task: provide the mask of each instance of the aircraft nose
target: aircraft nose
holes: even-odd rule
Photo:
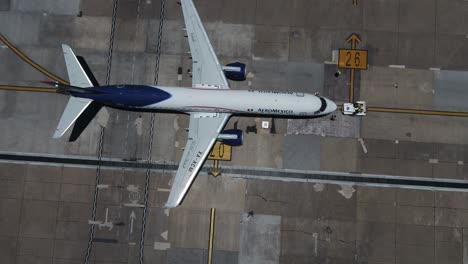
[[[328,114],[333,112],[337,110],[337,105],[332,101],[328,99],[324,99],[327,101],[327,106],[324,112],[326,112]]]

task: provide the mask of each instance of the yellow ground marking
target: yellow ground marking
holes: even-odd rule
[[[366,70],[368,65],[368,61],[367,58],[368,52],[367,50],[349,49],[340,49],[339,52],[339,65],[338,63],[339,68],[352,69],[357,69]]]
[[[215,215],[215,208],[211,208],[210,213],[210,231],[209,235],[208,260],[208,264],[211,264],[212,262],[213,245],[214,239],[214,233]]]
[[[430,115],[444,116],[463,117],[468,117],[468,113],[466,112],[441,111],[431,110],[406,109],[396,108],[373,107],[368,107],[367,110],[368,112],[372,111],[373,112],[397,113],[409,114]]]
[[[42,67],[26,56],[14,46],[0,33],[0,40],[12,51],[18,56],[29,64],[37,70],[39,71],[48,77],[62,84],[68,85],[70,84],[66,81],[49,72]]]
[[[214,165],[211,169],[210,167],[210,173],[215,177],[219,176],[221,174],[222,170],[223,169],[219,167],[219,160],[214,160]]]
[[[350,91],[349,102],[353,103],[354,101],[354,81],[355,73],[355,69],[351,69],[350,82]]]
[[[15,86],[0,85],[0,90],[9,90],[20,91],[39,92],[44,92],[55,93],[57,89],[53,88],[47,88],[33,87]]]
[[[346,40],[346,42],[351,42],[351,49],[339,49],[339,60],[338,67],[340,68],[351,69],[350,80],[350,87],[349,102],[352,103],[354,102],[354,87],[355,69],[367,70],[367,50],[357,50],[355,45],[361,41],[358,35],[353,32]]]
[[[373,112],[394,113],[408,114],[429,115],[443,116],[462,117],[468,117],[468,112],[443,111],[431,110],[406,109],[400,108],[396,108],[374,107],[367,107],[367,112]],[[343,106],[339,105],[337,108],[340,112],[342,110]]]
[[[232,147],[229,145],[224,144],[219,141],[217,141],[213,147],[208,157],[209,160],[220,160],[229,161],[231,160],[232,152]]]

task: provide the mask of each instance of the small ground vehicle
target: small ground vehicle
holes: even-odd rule
[[[342,111],[344,115],[350,115],[365,116],[367,111],[366,104],[366,102],[364,101],[357,101],[353,103],[344,103],[343,106]]]

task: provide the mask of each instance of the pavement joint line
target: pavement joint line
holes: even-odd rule
[[[64,159],[85,160],[85,161],[92,160],[97,162],[99,158],[90,156],[70,155],[61,155],[44,153],[22,152],[18,152],[0,151],[0,156],[3,155],[12,155],[30,157],[43,157]],[[145,164],[148,160],[142,160],[132,161],[124,160],[117,158],[109,158],[103,157],[102,159],[103,161],[114,162],[129,162],[141,164]],[[158,162],[156,161],[152,161],[152,163],[157,163],[171,165],[178,165],[178,162],[170,161],[162,161]],[[2,162],[1,159],[0,162]],[[43,164],[43,162],[40,163]]]
[[[224,166],[224,175],[236,178],[242,178],[263,179],[287,181],[316,182],[320,182],[338,184],[390,187],[395,187],[415,189],[457,191],[468,192],[468,180],[454,179],[399,176],[345,172],[317,171],[312,171],[285,169],[251,167],[233,166]],[[7,162],[12,160],[24,164],[29,164],[32,157],[37,159],[41,157],[10,155],[4,154],[0,156],[0,162]],[[177,169],[177,165],[169,165],[165,162],[151,163],[152,170],[165,173],[171,172],[174,173]],[[134,163],[130,162],[115,162],[108,164],[104,161],[102,161],[101,167],[111,167],[139,169],[148,169],[144,165],[136,167]],[[78,160],[62,158],[52,163],[64,164],[68,161],[76,162]],[[202,170],[201,175],[208,175],[210,169],[206,167]],[[42,161],[43,165],[54,160],[50,158]],[[97,160],[92,163],[87,165],[93,168],[97,165]]]
[[[251,175],[236,175],[228,174],[224,173],[224,176],[228,176],[233,178],[237,178],[257,180],[273,180],[287,182],[296,182],[315,183],[334,184],[338,185],[359,186],[377,187],[386,188],[394,188],[411,189],[424,190],[437,191],[460,192],[468,192],[468,188],[463,189],[459,189],[439,187],[423,186],[413,185],[387,184],[372,183],[356,182],[348,182],[332,180],[309,179],[305,179],[284,177],[265,176]]]
[[[406,179],[422,181],[432,181],[447,182],[468,183],[468,180],[437,178],[418,177],[399,175],[394,175],[376,174],[353,172],[341,172],[331,171],[309,170],[283,169],[264,167],[234,166],[223,166],[227,170],[243,171],[247,170],[252,171],[277,173],[280,172],[296,174],[325,175],[334,176],[338,176],[344,173],[350,176],[357,177],[363,177],[384,178]],[[84,164],[56,162],[38,161],[34,161],[27,159],[5,159],[5,156],[12,157],[29,157],[30,159],[39,157],[46,157],[51,159],[55,159],[57,158],[62,161],[66,161],[68,160],[74,162],[80,161],[87,162],[89,161],[97,163],[97,160],[92,157],[59,155],[26,153],[16,152],[0,152],[0,163],[9,163],[13,162],[22,164],[26,163],[30,164],[34,163],[39,164],[43,164],[59,166],[65,165],[71,167],[87,167],[95,168],[94,164],[90,163]],[[106,163],[106,167],[110,167],[120,169],[128,168],[131,169],[146,169],[139,165],[146,165],[144,161],[127,161],[119,159],[103,158],[102,161]],[[152,164],[156,166],[174,167],[176,169],[179,163],[171,161],[154,161]],[[122,166],[115,166],[113,164]]]
[[[440,178],[435,178],[419,177],[399,175],[372,174],[370,173],[348,172],[325,171],[315,170],[280,169],[276,168],[262,167],[236,166],[228,166],[226,165],[222,167],[227,170],[243,171],[247,170],[252,171],[277,173],[280,172],[296,174],[324,175],[335,176],[343,175],[343,172],[350,176],[357,177],[369,177],[386,179],[390,177],[392,178],[406,180],[404,179],[423,181],[454,182],[461,183],[468,183],[468,180]],[[81,161],[86,162],[90,161],[97,163],[97,159],[92,157],[59,155],[12,152],[0,152],[0,163],[11,163],[13,162],[21,164],[27,163],[28,164],[44,164],[58,166],[78,167],[95,168],[94,164],[87,163],[87,164],[57,162],[37,161],[32,161],[32,158],[42,157],[46,157],[50,159],[58,159],[62,161],[66,161],[69,160],[75,162]],[[102,161],[107,163],[105,167],[120,169],[128,168],[131,169],[146,169],[142,166],[146,165],[146,161],[128,161],[112,158],[103,158]],[[172,161],[153,161],[152,163],[155,167],[159,166],[172,167],[176,169],[179,163]],[[30,159],[5,159],[5,157],[27,157]],[[204,171],[208,171],[206,167]],[[113,164],[122,166],[115,166]]]

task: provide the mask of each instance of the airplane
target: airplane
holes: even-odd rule
[[[77,57],[69,46],[62,44],[70,85],[51,83],[56,88],[56,92],[70,96],[53,138],[61,138],[74,123],[69,141],[75,141],[103,106],[124,110],[144,112],[176,112],[190,115],[188,139],[178,169],[175,176],[165,208],[173,208],[180,205],[216,141],[235,146],[242,144],[242,130],[223,130],[230,117],[234,115],[263,116],[286,118],[311,118],[325,116],[337,110],[337,104],[326,98],[308,93],[247,90],[231,90],[227,78],[231,80],[245,80],[246,72],[245,63],[230,63],[227,67],[221,66],[214,51],[192,0],[181,0],[181,4],[192,58],[192,87],[171,87],[140,85],[119,85],[99,86],[83,58]]]

